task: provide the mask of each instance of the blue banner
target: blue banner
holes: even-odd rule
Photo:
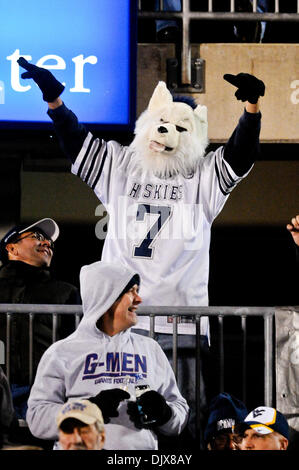
[[[21,79],[21,73],[25,71],[17,64],[17,59],[22,56],[35,65],[49,69],[65,86],[62,98],[66,105],[73,110],[81,122],[107,126],[131,126],[135,119],[136,34],[135,2],[128,0],[89,0],[85,3],[80,0],[50,0],[37,2],[36,0],[16,0],[10,1],[0,0],[0,122],[2,129],[5,123],[44,123],[49,122],[41,92],[33,81]]]

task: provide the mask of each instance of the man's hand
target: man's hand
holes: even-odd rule
[[[236,99],[243,101],[247,101],[252,104],[256,104],[260,96],[264,96],[265,92],[265,86],[263,82],[251,74],[243,73],[236,74],[238,75],[226,74],[222,77],[230,83],[238,88],[235,93]]]
[[[61,94],[64,90],[65,87],[59,82],[49,70],[45,69],[29,63],[25,58],[21,57],[17,61],[20,66],[27,71],[21,74],[21,76],[24,79],[32,78],[41,90],[43,94],[43,100],[49,103],[54,102]]]
[[[102,391],[94,397],[88,398],[88,400],[94,403],[99,407],[102,412],[104,420],[106,424],[110,422],[110,417],[117,417],[119,414],[117,409],[121,401],[130,398],[130,394],[127,392],[118,388],[110,389]]]
[[[129,401],[128,404],[127,412],[130,418],[138,429],[145,428],[151,428],[163,425],[170,419],[172,415],[172,411],[170,407],[167,403],[164,397],[156,391],[151,390],[146,392],[141,395],[137,402]]]
[[[299,246],[299,215],[297,215],[291,219],[291,223],[287,224],[286,228],[289,230],[293,238],[296,245]]]

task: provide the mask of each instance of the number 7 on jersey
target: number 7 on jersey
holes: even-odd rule
[[[156,215],[158,216],[154,223],[150,227],[145,237],[138,246],[134,247],[133,253],[133,257],[153,259],[154,243],[162,229],[168,221],[171,215],[171,207],[167,206],[158,206],[147,204],[139,204],[137,208],[136,221],[139,222],[144,222],[147,216]]]

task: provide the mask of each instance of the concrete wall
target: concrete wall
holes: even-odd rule
[[[261,135],[261,142],[299,142],[299,44],[215,44],[192,45],[192,57],[199,57],[205,60],[205,93],[193,93],[192,96],[197,99],[199,103],[204,104],[208,107],[209,128],[209,137],[212,143],[226,140],[229,136],[243,109],[244,105],[233,96],[237,89],[224,80],[222,76],[226,73],[236,74],[242,72],[253,74],[264,81],[266,88],[265,96],[260,99],[261,110],[263,115],[263,125]],[[154,45],[140,44],[138,48],[138,104],[137,109],[138,115],[146,107],[152,92],[159,79],[166,81],[166,59],[175,57],[174,47],[169,44]]]
[[[232,123],[236,121],[243,107],[243,103],[235,99],[234,94],[236,89],[222,78],[225,73],[237,74],[243,72],[252,74],[263,80],[266,86],[265,96],[259,100],[263,117],[263,124],[261,135],[261,142],[299,142],[299,44],[202,44],[198,49],[198,53],[206,62],[206,93],[199,96],[200,102],[208,106],[209,126],[209,136],[214,141],[226,139],[230,135]]]

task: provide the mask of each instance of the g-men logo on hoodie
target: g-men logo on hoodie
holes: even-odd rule
[[[137,354],[122,352],[107,352],[104,361],[100,362],[98,353],[87,354],[86,358],[82,380],[94,379],[102,377],[118,377],[129,376],[137,378],[141,376],[146,379],[147,375],[147,363],[146,356]]]

